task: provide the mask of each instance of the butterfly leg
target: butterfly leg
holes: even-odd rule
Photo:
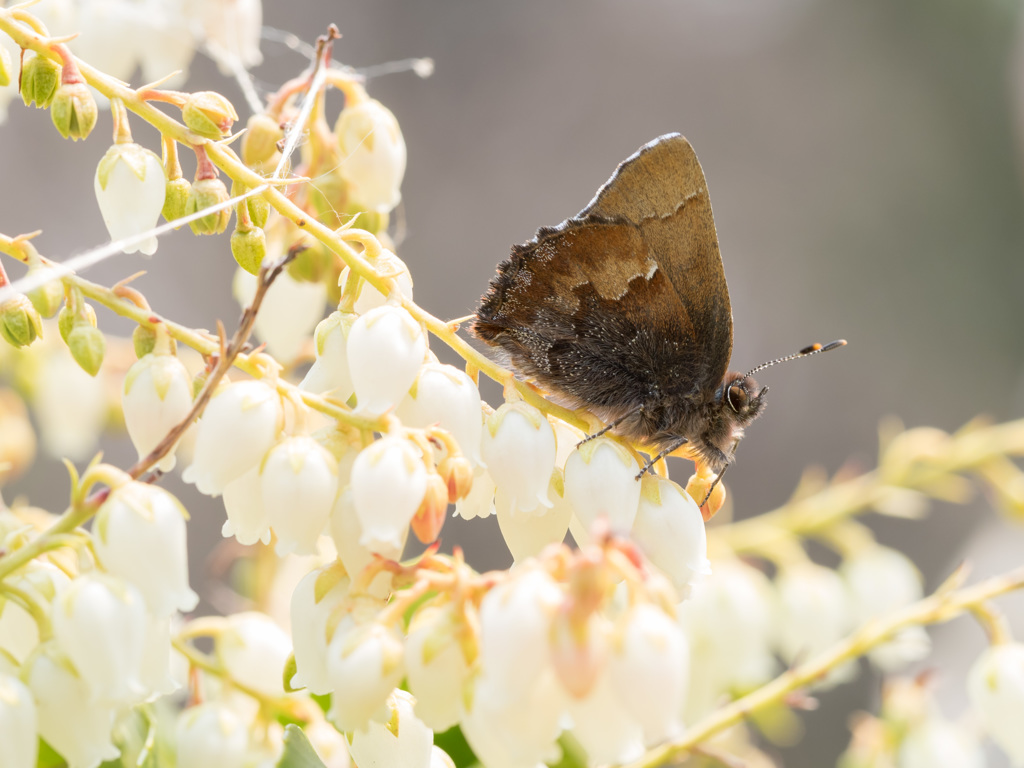
[[[729,464],[726,464],[723,468],[717,475],[708,490],[704,498],[698,506],[703,507],[708,501],[712,493],[723,477],[728,468]]]
[[[641,405],[637,410],[628,412],[614,420],[596,432],[587,436],[577,444],[577,448],[594,439],[602,436],[615,428],[635,414],[642,414],[645,408]]]
[[[653,472],[653,466],[659,461],[683,445],[689,442],[687,438],[679,438],[676,442],[672,443],[669,447],[663,450],[656,456],[650,459],[635,477],[639,482],[646,473]]]

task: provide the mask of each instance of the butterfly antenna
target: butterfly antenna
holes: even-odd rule
[[[762,370],[775,365],[796,359],[806,357],[820,353],[829,351],[847,345],[847,340],[840,339],[823,345],[817,343],[801,349],[798,353],[766,362],[759,365],[745,374],[748,377]]]

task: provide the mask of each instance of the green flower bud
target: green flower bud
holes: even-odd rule
[[[277,144],[284,138],[284,132],[278,121],[265,114],[257,114],[250,117],[247,123],[247,129],[242,138],[241,149],[241,155],[243,162],[250,166],[265,162],[271,159],[278,151]]]
[[[287,269],[290,276],[297,281],[316,283],[324,279],[328,272],[330,265],[335,259],[334,253],[318,242],[309,243],[309,247],[303,250],[288,264]]]
[[[4,48],[0,47],[0,87],[5,87],[11,84],[11,80],[12,63],[8,51]]]
[[[91,305],[83,304],[84,319],[79,319],[69,305],[64,306],[61,310],[58,316],[58,329],[63,340],[67,343],[69,334],[78,322],[85,322],[95,327],[97,323],[95,311]]]
[[[232,253],[236,261],[243,269],[252,274],[257,275],[267,251],[265,234],[261,228],[251,228],[244,231],[237,227],[232,234],[230,242]]]
[[[192,186],[186,204],[186,214],[191,215],[208,207],[222,203],[229,199],[228,189],[220,179],[198,179]],[[229,207],[218,211],[210,213],[190,223],[190,227],[195,234],[203,235],[210,234],[219,234],[225,230],[231,218],[231,211]]]
[[[256,195],[246,199],[246,203],[250,219],[253,226],[261,228],[265,227],[271,208],[270,204],[260,195]],[[249,188],[244,185],[234,181],[231,187],[231,198],[245,194]]]
[[[0,335],[14,347],[22,347],[31,344],[34,340],[42,335],[42,325],[40,316],[30,300],[21,293],[0,304]]]
[[[355,218],[354,226],[377,235],[387,231],[390,219],[389,214],[385,212],[369,211],[354,203],[350,203],[343,209],[343,224]]]
[[[83,82],[61,84],[57,90],[51,105],[51,118],[57,129],[63,137],[75,140],[86,138],[95,126],[97,119],[97,105],[89,87]]]
[[[105,351],[105,337],[101,331],[87,322],[82,322],[76,324],[69,333],[66,341],[72,356],[82,369],[92,376],[96,376],[102,364]]]
[[[163,217],[168,221],[173,221],[186,215],[188,199],[191,191],[191,185],[185,178],[167,180],[165,198],[162,210]]]
[[[156,331],[144,325],[138,325],[134,330],[132,336],[133,347],[136,355],[139,360],[146,355],[153,352],[156,342]],[[170,348],[171,354],[176,354],[177,345],[175,340],[171,337],[170,342]]]
[[[45,108],[49,107],[57,90],[60,79],[61,67],[47,57],[35,55],[28,59],[23,65],[21,77],[21,94],[25,104],[30,105],[34,102],[37,108]]]
[[[59,278],[55,278],[27,292],[28,297],[41,316],[48,318],[56,314],[60,308],[64,298],[64,284]],[[53,271],[50,267],[38,265],[30,268],[28,274],[33,276],[44,275]]]
[[[230,102],[223,96],[213,91],[207,91],[191,94],[182,109],[183,121],[190,130],[203,137],[213,139],[219,139],[230,133],[233,123],[238,120],[238,116]]]

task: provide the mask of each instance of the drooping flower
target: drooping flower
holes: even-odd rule
[[[279,696],[283,694],[283,672],[288,657],[292,650],[291,638],[269,616],[258,612],[244,612],[231,615],[227,618],[228,627],[217,636],[216,654],[231,678],[267,696]]]
[[[415,697],[415,710],[417,717],[436,732],[442,732],[453,726],[462,718],[465,690],[470,670],[461,641],[465,628],[454,606],[450,604],[441,606],[428,606],[417,610],[410,625],[405,650],[405,660],[409,687]]]
[[[334,312],[317,325],[314,336],[316,353],[316,359],[299,386],[302,389],[319,394],[326,394],[335,399],[346,402],[354,391],[349,366],[347,351],[347,342],[349,331],[358,316],[348,313]]]
[[[35,768],[38,749],[37,722],[36,706],[29,689],[18,679],[10,675],[0,673],[0,742],[3,746],[3,765],[7,768]]]
[[[223,704],[211,701],[185,709],[179,714],[176,729],[177,764],[191,768],[240,768],[244,765],[249,743],[249,727],[237,714]]]
[[[117,241],[134,237],[154,228],[162,211],[166,190],[166,181],[161,161],[156,154],[132,142],[119,142],[111,146],[98,165],[94,186],[102,217],[112,240]],[[155,253],[158,243],[156,237],[151,235],[139,242],[122,247],[125,253],[141,252],[147,256]]]
[[[352,624],[338,626],[328,648],[328,673],[332,689],[339,695],[332,696],[332,705],[328,717],[340,731],[351,732],[365,729],[373,718],[383,714],[383,708],[390,692],[399,684],[404,672],[402,641],[395,630],[376,623]]]
[[[620,444],[607,438],[598,438],[584,443],[567,458],[565,466],[565,497],[586,529],[590,530],[598,519],[605,519],[612,530],[624,533],[629,532],[635,520],[640,499],[641,483],[635,479],[640,468],[633,456]]]
[[[427,350],[427,341],[420,326],[407,311],[399,307],[383,306],[362,315],[352,325],[347,342],[347,355],[352,382],[360,407],[375,413],[387,411],[400,402],[414,382]]]
[[[326,303],[326,289],[323,283],[300,282],[291,277],[285,269],[277,278],[266,293],[254,326],[255,334],[267,344],[268,352],[283,360],[292,360],[296,358],[323,317]],[[256,277],[240,267],[236,272],[233,282],[233,293],[240,306],[247,306],[255,294],[257,283]]]
[[[352,734],[349,752],[353,760],[360,766],[400,766],[404,768],[430,768],[433,743],[433,731],[422,722],[414,712],[415,699],[406,691],[395,689],[386,701],[387,716],[384,723],[371,721],[365,731],[358,731]]]
[[[984,729],[1011,759],[1016,766],[1024,766],[1024,730],[1020,727],[1024,719],[1024,643],[1011,642],[992,645],[983,652],[973,664],[968,674],[967,687],[971,705]]]
[[[564,485],[560,470],[556,469],[552,475],[547,496],[552,502],[552,508],[539,507],[531,512],[524,512],[514,509],[505,493],[497,495],[494,500],[494,507],[502,536],[516,562],[538,555],[546,546],[563,541],[569,528],[572,508],[564,497]]]
[[[176,356],[168,352],[155,352],[142,356],[125,374],[122,402],[126,428],[140,458],[145,457],[159,444],[170,431],[186,417],[192,406],[192,383],[188,371]],[[157,465],[164,473],[172,470],[176,464],[174,446]]]
[[[422,428],[438,425],[452,434],[464,455],[476,466],[481,463],[480,446],[483,428],[482,405],[479,391],[471,378],[464,372],[452,366],[435,363],[428,363],[420,368],[414,384],[396,410],[396,414],[405,425]]]
[[[338,465],[334,457],[310,436],[294,436],[284,439],[272,448],[263,461],[261,471],[261,489],[267,517],[278,539],[276,547],[279,556],[293,552],[304,555],[315,554],[318,540],[326,527],[338,490]]]
[[[353,504],[362,528],[361,545],[375,552],[398,547],[407,534],[408,526],[420,505],[427,489],[427,472],[419,452],[410,441],[397,437],[385,437],[377,440],[361,452],[353,465],[351,485]]]
[[[510,507],[523,512],[531,512],[540,507],[550,508],[552,503],[547,494],[555,461],[556,448],[554,434],[550,423],[538,409],[524,402],[504,403],[487,418],[481,446],[481,453],[499,493],[506,494]]]
[[[290,683],[293,688],[306,688],[314,694],[325,695],[332,690],[328,675],[327,662],[328,638],[327,634],[328,624],[335,610],[347,599],[350,582],[344,568],[335,563],[310,572],[298,584],[293,594],[290,611],[296,670]]]
[[[400,127],[392,112],[375,99],[362,99],[345,107],[340,114],[335,127],[341,158],[340,173],[350,185],[350,196],[354,202],[372,212],[387,213],[396,207],[401,200],[401,187],[406,165],[406,147]]]

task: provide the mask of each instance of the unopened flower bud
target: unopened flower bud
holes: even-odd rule
[[[257,275],[267,252],[266,236],[262,228],[252,227],[245,229],[236,226],[230,238],[230,245],[232,254],[239,266],[253,275]]]
[[[90,134],[96,123],[98,110],[95,99],[85,81],[61,84],[54,95],[51,106],[51,118],[56,128],[62,136],[73,140],[84,139]]]
[[[218,178],[197,179],[192,186],[186,202],[186,215],[191,215],[210,207],[225,203],[229,198],[229,193],[224,183]],[[189,223],[193,233],[200,235],[208,235],[219,234],[225,230],[231,218],[231,211],[228,206],[219,210],[211,212]]]
[[[103,333],[97,328],[86,322],[76,324],[67,336],[67,344],[73,358],[84,371],[95,377],[100,369],[104,358],[106,343]]]
[[[81,312],[79,316],[69,305],[62,308],[58,315],[58,329],[62,338],[66,343],[71,330],[80,322],[85,322],[96,328],[97,320],[94,308],[90,305],[83,302],[81,305]]]
[[[54,277],[41,285],[28,291],[27,296],[43,318],[51,318],[58,312],[64,299],[64,286],[59,277]],[[29,268],[28,275],[34,277],[41,277],[53,273],[53,269],[41,264]]]
[[[132,333],[132,338],[133,348],[138,359],[140,359],[154,351],[156,340],[156,333],[154,329],[144,325],[138,325]],[[177,346],[177,342],[173,338],[169,340],[170,344],[170,354],[176,354]]]
[[[422,503],[411,521],[411,528],[419,540],[425,544],[430,544],[436,540],[443,525],[449,501],[449,495],[446,481],[437,472],[429,472],[427,487]]]
[[[154,227],[163,208],[166,192],[166,180],[162,163],[155,153],[131,142],[123,142],[112,145],[98,165],[94,183],[94,189],[104,222],[112,240],[128,239],[148,231]],[[151,256],[157,249],[157,238],[151,235],[141,242],[123,247],[125,253],[141,252]]]
[[[709,520],[723,507],[726,497],[726,488],[722,482],[716,482],[718,476],[702,467],[698,466],[698,471],[688,479],[685,492],[700,506],[701,513],[705,521]]]
[[[166,184],[165,198],[162,210],[162,214],[165,220],[169,222],[185,216],[187,212],[187,205],[191,190],[191,184],[187,179],[181,177],[174,179],[168,180]]]
[[[18,294],[0,304],[0,333],[6,341],[16,348],[26,346],[42,335],[42,323],[39,313],[26,295]]]
[[[45,108],[49,107],[57,90],[60,78],[61,68],[58,64],[45,56],[33,55],[24,62],[21,74],[21,94],[25,105],[30,105],[34,102],[37,108]]]
[[[399,124],[392,113],[377,100],[364,99],[342,110],[335,127],[342,163],[339,170],[350,185],[352,199],[371,211],[387,212],[395,208],[401,200],[400,188],[406,165],[406,147]]]
[[[265,113],[252,115],[247,122],[247,129],[241,140],[241,158],[247,165],[252,166],[262,163],[272,158],[278,152],[277,145],[285,136],[279,122]]]
[[[245,202],[250,220],[250,224],[255,227],[264,228],[270,212],[271,206],[262,195],[253,195],[245,199]],[[237,197],[246,193],[250,189],[246,186],[236,181],[232,181],[230,192],[230,197]]]
[[[183,121],[191,131],[206,138],[217,140],[229,134],[234,123],[239,119],[231,102],[218,93],[210,91],[204,91],[191,94],[182,109]]]
[[[472,489],[474,473],[472,463],[462,455],[443,459],[438,467],[438,472],[445,481],[448,492],[448,501],[452,503],[465,498]]]

